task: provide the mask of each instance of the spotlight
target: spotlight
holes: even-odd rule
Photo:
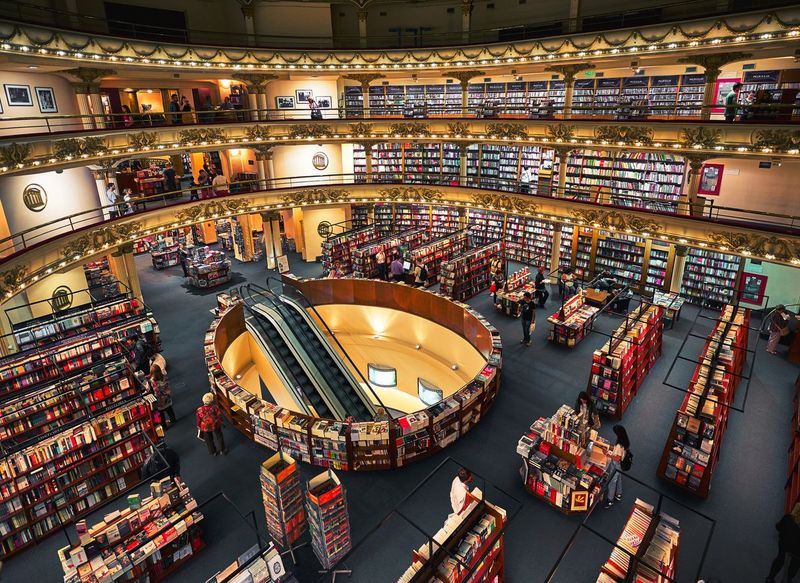
[[[418,350],[420,350],[421,346],[420,344],[416,344],[415,347]]]
[[[458,366],[457,364],[453,364],[451,367],[452,370],[454,371],[458,370]]]
[[[632,60],[630,66],[632,70],[635,74],[641,73],[641,69],[640,64],[638,59],[634,59],[636,60]]]

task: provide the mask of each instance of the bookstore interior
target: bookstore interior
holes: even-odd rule
[[[0,581],[265,583],[378,582],[635,582],[789,581],[800,557],[800,425],[800,141],[800,9],[772,1],[752,12],[736,13],[732,2],[678,17],[663,3],[624,2],[614,18],[589,2],[540,3],[567,6],[545,26],[521,5],[508,9],[524,26],[502,27],[482,0],[446,1],[414,11],[431,35],[406,42],[403,3],[380,0],[350,4],[247,3],[234,12],[213,1],[202,19],[174,3],[125,13],[76,1],[63,11],[41,7],[0,14],[0,456]],[[171,27],[177,14],[183,26],[143,34],[153,17]],[[312,39],[322,49],[297,49],[301,39]]]

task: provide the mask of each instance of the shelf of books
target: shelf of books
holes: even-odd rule
[[[372,162],[373,182],[379,183],[386,182],[399,182],[403,180],[403,153],[402,144],[396,143],[394,144],[379,144],[372,147]],[[363,147],[359,145],[354,145],[353,149],[354,153],[354,162],[359,159],[364,160],[363,165],[364,173],[366,173],[366,165]],[[353,170],[358,173],[358,170]]]
[[[475,115],[478,110],[483,103],[485,98],[485,83],[480,83],[476,84],[470,83],[467,87],[467,102],[468,110],[471,115]]]
[[[587,200],[595,198],[599,187],[607,187],[613,175],[613,152],[607,151],[571,150],[567,158],[566,187],[570,196],[574,196],[580,200]]]
[[[427,541],[412,553],[412,563],[398,580],[398,583],[419,583],[431,581],[446,583],[497,583],[505,581],[504,564],[504,527],[508,518],[505,510],[484,500],[483,493],[477,488],[467,494],[466,508],[459,514],[450,514],[443,526],[431,538],[436,542]]]
[[[561,235],[559,249],[559,263],[558,268],[561,270],[572,267],[572,263],[574,228],[570,225],[560,225]]]
[[[441,146],[441,175],[439,179],[441,184],[456,186],[460,185],[460,149],[459,145],[451,143],[443,143]]]
[[[438,183],[442,174],[441,163],[442,154],[441,151],[441,144],[423,143],[409,143],[404,146],[403,151],[403,181],[406,183],[424,183],[422,184]]]
[[[503,245],[501,241],[497,241],[470,250],[458,256],[453,257],[441,265],[440,282],[440,292],[448,297],[461,301],[465,300],[488,288],[490,281],[490,264],[492,259],[503,253]]]
[[[594,258],[594,247],[595,237],[592,229],[583,227],[579,227],[577,231],[575,231],[573,236],[577,238],[577,241],[573,240],[573,244],[575,249],[574,272],[576,277],[588,280],[593,272]]]
[[[0,460],[0,557],[5,558],[48,536],[92,511],[95,506],[139,484],[139,471],[145,460],[147,449],[156,437],[149,402],[139,397],[96,414],[83,422],[38,438],[35,444],[5,454]]]
[[[366,244],[353,250],[352,257],[353,276],[359,278],[372,278],[377,276],[377,265],[375,257],[380,251],[390,255],[400,246],[412,249],[426,242],[428,238],[428,231],[424,229],[411,229],[386,238]]]
[[[723,253],[696,248],[690,248],[685,263],[681,292],[690,302],[698,304],[721,305],[733,300],[742,263],[741,258],[737,256]]]
[[[180,244],[187,244],[187,234],[188,228],[183,229],[172,229],[144,237],[135,241],[133,252],[136,254],[148,252],[165,248],[178,246]]]
[[[586,304],[584,292],[582,290],[564,302],[561,308],[546,319],[552,325],[548,335],[548,340],[555,343],[564,345],[573,349],[591,331],[595,317],[600,310],[596,307]]]
[[[370,117],[382,117],[388,115],[388,111],[386,107],[386,87],[381,85],[377,86],[369,86],[368,91],[368,103],[370,111]]]
[[[598,234],[594,265],[595,275],[605,271],[610,273],[617,279],[638,291],[640,288],[644,266],[644,256],[646,244],[645,240],[631,235],[616,234],[600,231]]]
[[[566,89],[566,82],[563,80],[550,80],[548,87],[548,99],[553,102],[554,109],[554,113],[563,113],[565,101]]]
[[[150,495],[142,499],[139,494],[129,495],[127,508],[107,513],[100,522],[90,527],[83,520],[75,524],[79,543],[59,549],[58,554],[63,569],[65,583],[120,580],[139,583],[159,583],[174,573],[206,546],[202,538],[201,523],[204,517],[186,485],[178,477],[164,479],[150,484]]]
[[[702,110],[702,105],[704,96],[706,79],[705,74],[687,74],[681,76],[681,82],[677,98],[678,104],[677,115],[681,116],[700,117]]]
[[[654,76],[650,78],[650,83],[648,95],[649,116],[670,116],[675,115],[680,75],[669,75],[667,76]]]
[[[454,207],[439,205],[433,205],[429,207],[430,209],[430,223],[431,235],[434,237],[441,237],[453,232],[462,228],[462,216],[461,212],[458,208]],[[413,208],[418,209],[425,205],[413,205]],[[421,221],[416,224],[422,226]]]
[[[553,224],[536,219],[528,218],[517,215],[508,215],[505,226],[505,247],[506,259],[533,265],[542,265],[548,268],[552,251],[553,231]]]
[[[748,342],[749,310],[726,304],[722,310],[714,329],[708,337],[700,355],[686,394],[673,422],[658,468],[658,475],[667,481],[677,485],[700,497],[708,496],[715,467],[720,455],[722,442],[727,427],[730,409],[734,402],[735,392],[745,366]]]
[[[382,237],[386,237],[397,230],[394,221],[394,203],[378,203],[374,205],[373,216],[373,225]]]
[[[573,98],[572,103],[572,110],[575,115],[585,116],[594,114],[595,78],[582,79],[574,80]]]
[[[351,256],[353,251],[358,247],[380,239],[383,235],[373,226],[369,226],[348,231],[329,237],[323,241],[321,245],[322,251],[322,263],[325,270],[329,270],[338,262],[344,275],[352,272],[352,265]]]
[[[363,92],[360,86],[344,86],[344,95],[345,117],[347,118],[362,117],[364,112]]]
[[[517,81],[507,83],[504,115],[519,117],[527,116],[528,110],[526,98],[526,81]]]
[[[794,385],[795,393],[792,406],[793,414],[790,429],[790,444],[788,450],[788,463],[787,480],[785,486],[785,500],[784,509],[786,513],[791,513],[794,507],[800,500],[800,376],[799,374]]]
[[[372,223],[371,216],[372,205],[361,205],[353,204],[351,207],[351,226],[352,230],[362,229],[367,227]]]
[[[618,418],[622,417],[626,409],[636,395],[639,387],[662,352],[663,316],[663,307],[647,304],[641,304],[632,311],[625,315],[625,320],[612,334],[610,339],[600,348],[594,351],[592,361],[588,392],[594,397],[598,411]]]
[[[87,282],[87,286],[91,295],[94,300],[111,299],[121,294],[121,287],[111,271],[109,266],[108,257],[104,256],[97,260],[86,263],[83,267]]]
[[[527,81],[527,107],[533,109],[539,108],[546,99],[548,99],[548,81]]]
[[[470,228],[470,232],[474,246],[488,245],[490,243],[503,240],[505,229],[505,216],[503,213],[470,208],[468,209],[467,220]]]
[[[654,239],[649,242],[649,253],[644,274],[644,281],[643,285],[644,289],[651,292],[662,291],[670,285],[667,279],[667,274],[671,273],[674,260],[674,248],[669,244]]]
[[[654,506],[637,498],[626,522],[622,532],[609,558],[601,568],[597,583],[624,583],[628,581],[655,583],[666,583],[675,579],[680,539],[680,526],[679,521],[663,512],[658,512]]]
[[[305,533],[307,525],[303,502],[299,473],[296,461],[286,453],[280,451],[261,464],[260,479],[263,502],[265,509],[268,533],[273,542],[282,550],[289,550],[299,538]]]
[[[568,405],[563,405],[549,418],[542,417],[536,420],[519,440],[516,450],[523,460],[522,478],[525,489],[536,497],[566,514],[585,513],[593,505],[605,482],[611,445],[588,426],[587,419],[577,413]]]
[[[460,84],[456,83],[449,83],[445,85],[445,99],[446,113],[448,117],[457,117],[461,115],[462,107],[462,93]]]
[[[188,280],[190,285],[200,288],[208,288],[222,285],[230,281],[231,277],[231,263],[224,252],[211,249],[206,246],[202,247],[194,247],[190,252],[187,268],[189,275]]]
[[[427,106],[429,109],[428,115],[433,116],[443,116],[445,109],[445,84],[433,84],[431,85],[425,85],[425,94]]]
[[[330,469],[308,481],[306,493],[306,508],[312,548],[324,570],[331,569],[352,549],[349,519],[345,490],[336,474]]]
[[[387,85],[386,88],[385,100],[388,113],[392,116],[400,117],[402,113],[402,109],[405,99],[405,86],[401,85]]]
[[[426,287],[434,284],[438,281],[441,265],[453,257],[463,254],[468,248],[469,241],[468,230],[459,230],[432,240],[411,250],[411,260],[413,264],[424,264],[428,274]]]
[[[288,576],[279,551],[274,543],[269,542],[266,548],[255,545],[243,553],[233,562],[207,579],[206,583],[297,583],[296,579]]]
[[[604,116],[615,116],[618,111],[618,105],[620,100],[621,82],[621,78],[598,78],[595,91],[593,115]]]

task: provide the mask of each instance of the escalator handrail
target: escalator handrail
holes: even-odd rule
[[[282,290],[284,285],[289,285],[308,305],[325,328],[329,336],[336,344],[360,379],[363,386],[367,388],[388,415],[388,410],[369,382],[364,376],[346,350],[338,340],[335,335],[309,298],[296,286],[288,284],[277,278],[272,276],[267,276],[266,280],[267,288],[271,291],[270,281],[274,281],[280,284]]]

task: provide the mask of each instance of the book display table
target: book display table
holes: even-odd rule
[[[149,250],[153,267],[157,270],[161,270],[173,266],[180,264],[179,253],[180,253],[178,244],[173,246],[165,246]]]
[[[667,326],[671,329],[680,318],[681,309],[685,301],[681,296],[676,293],[665,293],[656,291],[653,297],[652,304],[660,306],[664,308],[663,318]]]
[[[497,291],[496,297],[495,308],[499,311],[511,317],[516,318],[520,316],[519,303],[526,291],[532,294],[536,291],[533,282],[528,266],[517,271],[509,276],[502,289]]]
[[[197,247],[192,249],[189,258],[187,267],[189,275],[188,280],[190,285],[201,288],[208,288],[222,285],[230,281],[231,277],[231,263],[224,253],[220,251],[212,250],[207,247]]]
[[[586,291],[583,290],[565,301],[560,310],[552,314],[547,320],[552,326],[548,336],[549,341],[565,345],[570,348],[575,346],[590,332],[594,319],[599,312],[598,308],[586,304]]]
[[[608,455],[613,446],[588,427],[587,420],[578,414],[568,405],[562,405],[551,418],[538,418],[520,439],[516,450],[523,460],[521,475],[526,490],[565,514],[585,513],[595,502],[607,477]]]

